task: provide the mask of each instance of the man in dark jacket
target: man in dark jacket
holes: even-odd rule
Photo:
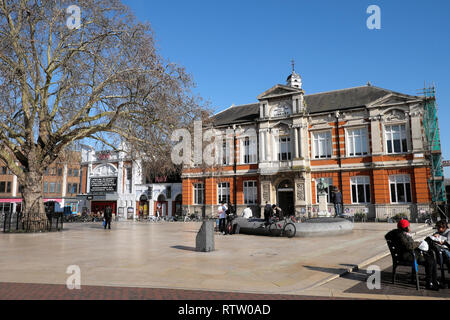
[[[264,216],[265,224],[268,225],[269,223],[269,219],[272,217],[273,213],[272,207],[266,200],[266,204],[264,210]]]
[[[436,262],[433,256],[426,252],[419,250],[412,237],[409,228],[410,224],[408,220],[403,219],[398,222],[397,229],[395,229],[386,234],[386,239],[391,240],[400,253],[400,260],[407,261],[413,263],[413,255],[413,250],[418,264],[425,266],[426,278],[426,289],[439,290],[439,284],[437,280],[437,275]]]
[[[342,194],[337,187],[334,187],[331,196],[331,200],[334,205],[335,211],[335,217],[343,215],[342,214]]]
[[[105,230],[108,225],[108,229],[111,229],[112,212],[112,208],[110,206],[106,206],[108,207],[105,210],[104,216],[105,222],[104,228]]]

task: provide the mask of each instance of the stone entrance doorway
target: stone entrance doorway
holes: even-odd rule
[[[293,183],[289,180],[283,180],[277,187],[277,205],[282,209],[283,213],[284,216],[295,215],[294,208],[294,190]]]

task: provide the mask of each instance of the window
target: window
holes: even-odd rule
[[[51,174],[52,176],[56,176],[57,172],[57,169],[55,168],[51,168]]]
[[[330,158],[332,154],[332,142],[331,133],[332,132],[329,131],[325,132],[321,132],[315,133],[313,134],[314,150],[314,157],[315,159],[326,158]]]
[[[11,193],[11,182],[7,182],[7,188],[6,192],[9,193]]]
[[[55,188],[56,184],[54,183],[50,183],[49,186],[49,193],[55,193]]]
[[[371,202],[370,197],[371,193],[370,192],[370,177],[366,176],[356,176],[351,178],[350,182],[351,186],[352,198],[352,203],[369,203]]]
[[[44,182],[44,193],[48,193],[48,182]]]
[[[62,168],[58,168],[58,176],[62,176],[63,169]]]
[[[389,181],[391,194],[391,203],[412,203],[411,196],[411,184],[409,175],[395,175],[389,177]]]
[[[61,183],[58,183],[57,186],[57,193],[61,193]]]
[[[0,193],[5,193],[6,189],[6,182],[0,182]]]
[[[222,163],[223,165],[227,165],[230,164],[230,147],[229,142],[225,140],[222,144]]]
[[[244,203],[247,204],[257,204],[257,181],[244,181],[243,189],[244,193]]]
[[[78,189],[78,186],[75,182],[72,186],[72,192],[70,193],[75,194],[76,194]]]
[[[73,176],[75,177],[79,177],[79,170],[77,169],[73,169]]]
[[[217,194],[218,192],[218,204],[222,203],[223,202],[227,203],[230,202],[230,183],[228,182],[224,182],[226,183],[218,183]]]
[[[204,204],[204,187],[203,183],[195,183],[194,186],[194,204]]]
[[[4,167],[1,167],[1,173],[2,175],[6,175],[8,171],[6,166],[2,166]]]
[[[244,137],[246,138],[242,140],[242,151],[243,149],[242,155],[241,162],[247,164],[252,163],[256,163],[257,161],[257,155],[256,138]]]
[[[367,128],[360,128],[356,129],[349,129],[347,132],[347,156],[358,156],[367,155],[368,153],[367,132]]]
[[[385,131],[387,148],[387,154],[399,153],[403,153],[408,151],[407,144],[406,129],[406,125],[391,125],[385,127]]]
[[[47,176],[49,175],[49,168],[46,168],[45,171],[44,175]]]
[[[132,169],[131,167],[127,167],[126,169],[125,184],[125,189],[127,193],[132,193]]]
[[[72,184],[68,184],[67,191],[67,193],[71,193],[72,189]]]
[[[72,168],[68,169],[68,176],[72,176],[72,169],[70,169]]]
[[[286,136],[282,136],[284,137],[279,137],[279,147],[278,160],[280,161],[284,161],[291,160],[291,158],[290,137]]]
[[[324,183],[328,184],[327,201],[329,204],[331,201],[331,194],[333,183],[333,179],[331,178],[324,178]],[[316,178],[315,180],[316,190],[317,203],[319,203],[319,197],[318,186],[317,188],[320,178]]]

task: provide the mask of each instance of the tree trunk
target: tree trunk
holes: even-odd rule
[[[25,174],[26,180],[22,185],[23,207],[22,211],[23,217],[23,221],[25,226],[25,230],[33,232],[41,231],[45,231],[47,226],[47,217],[45,213],[43,192],[42,187],[43,177],[40,173],[32,171]]]

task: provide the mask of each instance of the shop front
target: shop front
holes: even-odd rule
[[[92,201],[91,204],[91,212],[95,213],[102,212],[104,213],[106,208],[109,207],[113,208],[112,209],[112,213],[115,214],[117,213],[117,201]]]

